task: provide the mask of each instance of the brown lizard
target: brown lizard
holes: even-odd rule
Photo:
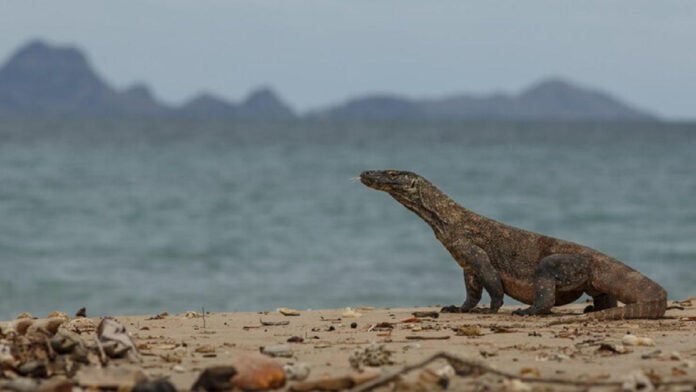
[[[532,306],[512,312],[518,315],[550,314],[552,307],[572,303],[585,292],[593,298],[592,319],[658,318],[663,316],[666,309],[666,292],[660,285],[616,259],[588,247],[571,242],[516,228],[479,215],[459,205],[424,178],[412,172],[392,170],[372,170],[361,173],[360,180],[366,186],[386,192],[429,224],[438,240],[443,244],[464,271],[466,298],[462,306],[445,306],[441,312],[474,312],[484,289],[490,294],[491,304],[484,312],[497,312],[502,305],[504,294]],[[617,300],[627,305],[617,308]]]

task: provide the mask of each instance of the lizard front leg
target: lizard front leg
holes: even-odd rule
[[[464,270],[464,279],[467,295],[466,299],[463,305],[459,307],[453,305],[442,308],[441,312],[446,312],[461,313],[473,311],[480,300],[484,287],[491,297],[491,307],[480,311],[486,313],[495,313],[502,306],[504,293],[501,279],[499,274],[491,264],[487,254],[480,248],[467,241],[459,241],[447,248]]]

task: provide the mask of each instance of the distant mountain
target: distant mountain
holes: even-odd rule
[[[35,41],[19,49],[0,69],[0,115],[166,116],[205,118],[256,119],[289,119],[297,117],[292,108],[269,88],[261,88],[251,92],[242,102],[234,103],[209,93],[198,95],[178,108],[161,103],[144,84],[139,84],[120,91],[107,84],[92,68],[85,56],[77,48],[52,46],[40,41]],[[305,117],[312,118],[344,120],[589,120],[608,121],[652,121],[657,119],[654,115],[635,108],[604,92],[580,87],[559,79],[550,79],[535,85],[517,95],[496,94],[485,96],[460,95],[436,99],[411,99],[394,95],[374,95],[351,99],[344,103],[309,112]]]
[[[291,118],[296,115],[272,90],[265,88],[253,92],[239,106],[209,94],[202,94],[180,107],[172,107],[159,102],[145,85],[139,84],[122,91],[117,90],[110,86],[94,71],[84,55],[76,48],[51,46],[41,41],[34,41],[19,49],[0,70],[0,115],[76,115],[99,116],[164,116],[258,118],[269,119]]]
[[[392,96],[376,95],[350,100],[346,103],[313,112],[312,116],[320,118],[353,119],[415,119],[482,120],[570,120],[633,121],[653,121],[658,119],[653,115],[624,103],[606,93],[576,86],[566,81],[555,79],[549,79],[531,87],[518,95],[497,94],[486,96],[461,95],[439,99],[413,100]]]
[[[0,70],[0,113],[35,115],[50,114],[85,114],[89,115],[122,114],[164,114],[167,109],[156,102],[145,86],[139,86],[120,92],[107,85],[91,68],[84,55],[75,48],[57,48],[35,41],[20,49]]]

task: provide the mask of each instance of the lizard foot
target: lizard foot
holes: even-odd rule
[[[442,313],[467,313],[471,311],[471,310],[461,306],[451,305],[443,307],[440,311]]]

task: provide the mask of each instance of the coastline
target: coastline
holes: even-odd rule
[[[413,312],[438,311],[433,307],[387,309],[357,308],[358,318],[342,309],[299,310],[300,316],[285,316],[278,311],[202,314],[194,312],[138,316],[113,316],[116,320],[126,327],[140,351],[142,363],[132,364],[123,359],[113,363],[120,367],[138,367],[150,378],[168,377],[178,390],[188,390],[203,370],[209,367],[228,364],[245,355],[258,354],[261,347],[285,346],[291,350],[290,357],[274,358],[281,364],[303,362],[310,368],[309,380],[355,374],[348,360],[354,352],[377,342],[389,351],[392,364],[380,366],[381,371],[392,371],[423,360],[436,353],[444,351],[464,358],[476,359],[496,369],[518,375],[558,378],[574,381],[622,381],[635,370],[649,375],[650,379],[665,381],[696,378],[696,299],[678,302],[683,309],[669,309],[664,319],[656,320],[586,321],[562,325],[547,326],[548,322],[558,318],[559,314],[581,314],[584,304],[577,304],[555,308],[555,314],[545,317],[520,317],[509,314],[517,306],[504,306],[498,314],[439,314],[438,318],[424,317],[414,318]],[[488,383],[495,387],[496,379],[486,375],[477,377],[452,377],[450,386],[452,390],[468,389]],[[602,345],[620,346],[626,334],[651,338],[655,346],[623,346],[625,353],[615,352]],[[407,383],[419,380],[417,369],[403,378]],[[95,331],[85,331],[80,335],[85,339],[94,339]],[[435,369],[446,363],[440,360],[428,366]],[[300,337],[303,342],[287,343],[291,337]],[[380,323],[390,323],[391,327],[379,327]],[[297,383],[289,380],[284,389]],[[91,317],[93,324],[98,324],[100,319]],[[261,325],[278,322],[287,325]]]

